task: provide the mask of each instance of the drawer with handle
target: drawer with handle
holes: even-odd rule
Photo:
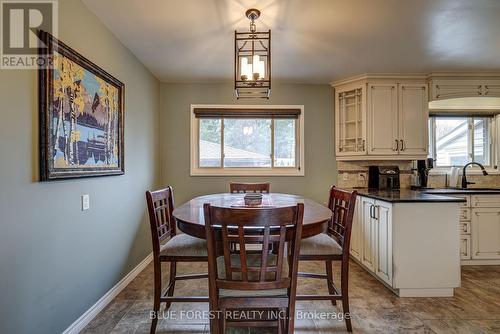
[[[460,259],[465,260],[471,259],[471,240],[470,235],[461,235],[460,238]]]
[[[471,198],[471,206],[474,207],[484,207],[493,208],[500,207],[500,195],[472,195]]]
[[[459,195],[455,196],[452,197],[454,197],[467,200],[464,202],[460,203],[460,206],[463,207],[470,207],[471,205],[471,196],[467,195]]]
[[[470,221],[471,217],[471,209],[469,208],[460,208],[460,221]]]
[[[471,223],[468,221],[464,221],[466,222],[461,221],[459,225],[460,230],[460,234],[470,234],[471,228]]]

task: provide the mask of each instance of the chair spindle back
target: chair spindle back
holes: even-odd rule
[[[146,191],[146,197],[148,208],[150,224],[154,256],[159,255],[161,243],[167,238],[172,237],[176,234],[176,226],[175,219],[172,214],[174,210],[173,190],[171,186],[168,186],[164,189],[153,191]]]
[[[291,258],[292,267],[297,266],[302,228],[304,205],[300,203],[295,206],[276,208],[223,208],[205,204],[204,209],[207,237],[209,264],[209,274],[216,278],[216,287],[220,289],[249,290],[290,288],[292,280],[293,268],[291,268],[283,275],[283,267],[286,263],[285,250],[285,243],[288,242],[288,254]],[[218,270],[217,255],[215,251],[217,238],[221,242],[224,258],[225,277],[218,277]],[[260,245],[258,251],[245,249],[248,244]],[[252,256],[260,259],[254,264],[247,260]],[[277,254],[271,254],[272,244],[276,245]]]
[[[241,183],[231,182],[230,185],[230,192],[233,193],[245,193],[249,192],[260,193],[269,193],[270,191],[270,184],[269,182],[263,183]]]
[[[333,185],[330,190],[328,206],[333,213],[332,219],[330,220],[327,232],[333,237],[334,237],[345,253],[348,253],[349,249],[350,238],[353,218],[356,201],[357,193],[356,191],[349,191],[336,188]]]

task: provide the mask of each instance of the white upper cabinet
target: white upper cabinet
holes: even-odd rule
[[[428,131],[426,131],[428,122],[428,99],[427,84],[413,84],[403,83],[398,85],[399,115],[399,138],[400,142],[398,147],[400,155],[408,155],[412,156],[419,155],[427,155],[428,151]]]
[[[393,155],[397,153],[396,149],[398,137],[398,117],[397,94],[397,84],[389,83],[381,83],[379,84],[368,84],[368,120],[369,124],[368,129],[369,136],[368,145],[368,155]]]
[[[490,75],[480,74],[458,74],[454,75],[450,74],[429,74],[430,92],[430,101],[472,97],[500,97],[500,75],[497,73],[491,73]]]
[[[483,87],[481,81],[470,80],[466,81],[458,80],[436,80],[431,82],[432,92],[432,100],[452,99],[456,98],[471,97],[478,97],[482,96],[483,92]]]
[[[365,85],[355,85],[342,88],[335,92],[335,96],[336,122],[335,130],[336,134],[336,156],[361,155],[366,155],[366,120],[365,103],[366,89]]]
[[[491,80],[493,81],[486,82],[484,86],[484,96],[487,97],[500,97],[500,80],[495,81]]]
[[[364,76],[359,78],[334,84],[336,101],[335,109],[336,150],[338,160],[360,160],[364,159],[389,160],[411,159],[422,159],[427,157],[428,149],[428,85],[424,77],[405,78],[374,76]],[[348,102],[345,97],[354,96],[355,91],[357,98]],[[355,110],[350,110],[351,106],[356,106]],[[356,115],[355,119],[352,115]]]

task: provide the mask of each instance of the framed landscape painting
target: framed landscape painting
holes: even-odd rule
[[[114,175],[124,174],[124,84],[46,32],[40,31],[39,36],[47,48],[40,48],[39,55],[49,60],[50,65],[39,69],[40,149],[40,179],[44,181],[58,179]]]

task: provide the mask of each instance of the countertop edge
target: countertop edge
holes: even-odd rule
[[[383,194],[370,193],[365,189],[350,189],[352,190],[356,190],[359,196],[366,197],[386,202],[393,203],[463,203],[467,200],[460,198],[438,194],[427,194],[419,191],[411,190],[404,190],[402,198],[392,198],[391,196],[387,196]],[[403,196],[408,195],[407,199]]]

